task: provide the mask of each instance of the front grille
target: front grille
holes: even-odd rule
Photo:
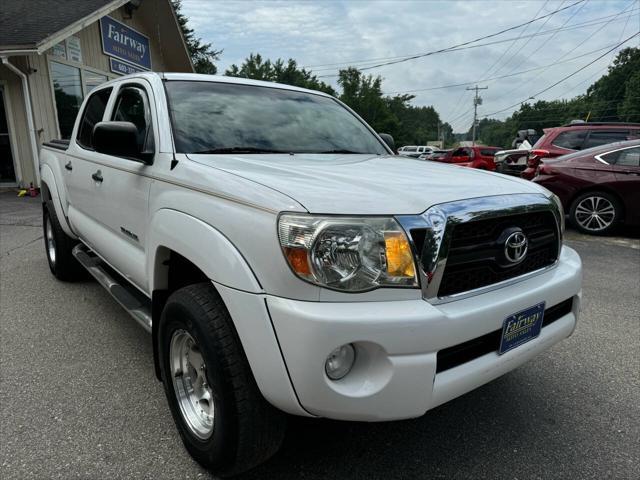
[[[526,274],[553,264],[558,256],[558,231],[555,217],[551,211],[540,211],[529,213],[503,216],[460,223],[452,227],[451,235],[446,264],[438,292],[440,298],[484,287]],[[528,249],[525,259],[519,264],[511,266],[504,259],[504,242],[501,238],[506,230],[519,227],[528,239]]]
[[[502,330],[500,329],[463,343],[441,350],[437,354],[436,374],[458,366],[492,352],[499,351]],[[546,309],[544,313],[542,328],[544,328],[572,311],[573,305],[573,297]]]

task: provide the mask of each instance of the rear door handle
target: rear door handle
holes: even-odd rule
[[[103,181],[103,176],[102,178],[101,170],[97,170],[96,172],[91,175],[92,179],[97,182],[100,183]]]
[[[69,162],[65,164],[65,169],[69,171],[72,171],[73,167],[72,168],[72,163],[71,161],[67,161]]]

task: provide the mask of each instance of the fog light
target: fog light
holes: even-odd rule
[[[355,350],[352,344],[347,344],[333,350],[326,359],[325,366],[325,371],[328,377],[332,380],[339,380],[348,374],[354,364],[356,353],[355,355]]]

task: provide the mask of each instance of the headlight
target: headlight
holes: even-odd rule
[[[418,287],[418,283],[412,250],[404,231],[393,218],[369,217],[326,217],[290,214],[280,215],[278,229],[280,243],[285,257],[292,270],[301,278],[318,285],[342,291],[359,292],[386,286]]]
[[[556,195],[552,193],[550,198],[554,201],[558,209],[560,216],[560,222],[561,234],[564,235],[565,229],[565,215],[563,206],[561,201],[559,197]]]

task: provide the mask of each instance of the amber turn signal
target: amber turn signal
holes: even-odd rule
[[[307,251],[302,248],[295,248],[285,247],[284,251],[288,261],[292,268],[297,274],[302,275],[310,275],[311,272],[307,257]]]
[[[413,256],[410,245],[405,235],[402,232],[393,231],[384,233],[386,258],[387,262],[387,271],[388,275],[396,277],[415,277],[415,270]]]

